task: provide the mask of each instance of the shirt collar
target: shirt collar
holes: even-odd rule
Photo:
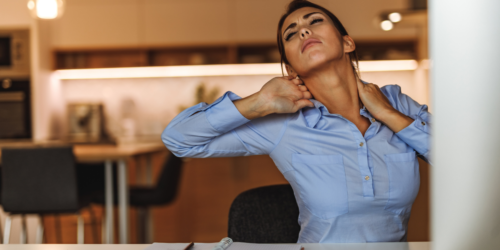
[[[324,112],[328,113],[328,111],[326,107],[320,102],[314,99],[309,99],[314,105],[314,107],[308,108],[303,108],[302,112],[304,116],[308,127],[312,128],[316,126],[316,125],[320,119],[323,113]]]
[[[312,128],[316,126],[322,115],[327,114],[329,114],[329,113],[326,107],[320,102],[314,99],[309,99],[314,105],[314,107],[301,109],[305,119],[308,127]],[[362,106],[364,107],[360,110],[360,112],[365,113],[367,113],[366,107]],[[362,80],[361,80],[362,83],[366,84],[369,83]],[[329,115],[335,116],[339,116],[336,114],[331,114]]]

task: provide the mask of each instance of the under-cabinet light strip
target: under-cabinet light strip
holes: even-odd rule
[[[282,75],[280,63],[266,63],[264,64],[237,64],[215,65],[176,66],[139,67],[121,68],[78,69],[66,70],[56,70],[57,76],[60,80],[80,79],[108,79],[131,78],[152,78],[175,77],[189,77],[212,76],[226,76],[249,75]],[[385,61],[359,61],[360,72],[389,71],[400,71],[415,70],[419,64],[414,60],[389,60]]]

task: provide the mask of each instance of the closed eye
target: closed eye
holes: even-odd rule
[[[292,32],[290,33],[286,36],[285,41],[288,41],[295,33],[296,35],[296,32]]]
[[[321,22],[324,20],[319,18],[317,19],[315,19],[311,21],[310,25],[314,24],[315,23]]]

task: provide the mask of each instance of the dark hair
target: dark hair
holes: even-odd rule
[[[308,7],[312,7],[320,10],[326,14],[332,21],[334,25],[341,35],[342,36],[348,35],[347,31],[337,17],[331,12],[325,8],[316,4],[310,2],[306,0],[294,0],[290,2],[285,13],[280,19],[278,24],[277,37],[278,46],[281,58],[281,67],[283,71],[283,63],[289,64],[285,53],[282,35],[282,27],[285,20],[290,14],[297,10],[301,8]],[[359,78],[358,67],[358,57],[355,50],[348,54],[351,61],[353,71],[355,76]]]

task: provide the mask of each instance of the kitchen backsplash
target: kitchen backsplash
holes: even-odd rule
[[[200,101],[210,102],[230,90],[243,98],[259,90],[273,76],[265,75],[263,76],[234,76],[163,78],[117,79],[71,80],[62,80],[62,95],[66,104],[75,103],[102,103],[104,107],[105,128],[110,135],[115,138],[157,138],[172,119],[182,110],[195,104]],[[427,95],[426,82],[422,82],[424,77],[418,77],[416,71],[396,71],[392,72],[362,72],[363,80],[375,83],[380,85],[397,84],[401,86],[404,92],[419,102],[427,102]],[[67,124],[61,124],[63,128],[67,129]]]

